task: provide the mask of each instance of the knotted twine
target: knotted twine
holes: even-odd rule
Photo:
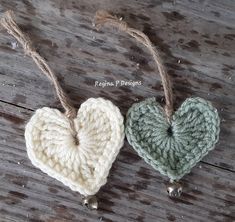
[[[142,32],[136,29],[129,27],[127,23],[116,16],[111,15],[111,14],[106,11],[102,10],[98,10],[95,16],[95,25],[98,29],[102,26],[106,24],[117,28],[120,30],[125,32],[147,47],[153,57],[153,58],[156,63],[161,79],[164,91],[165,99],[165,112],[168,120],[169,122],[171,118],[173,113],[173,99],[172,84],[170,80],[169,76],[167,73],[159,52],[158,51],[153,45],[148,36],[146,35]]]
[[[78,143],[77,134],[74,126],[74,122],[73,120],[76,116],[77,112],[70,99],[66,93],[61,86],[55,74],[51,69],[44,59],[35,49],[30,39],[19,27],[13,19],[14,15],[13,11],[7,11],[1,19],[1,25],[6,29],[8,33],[14,37],[22,46],[24,50],[25,54],[26,54],[31,57],[36,64],[42,72],[44,74],[50,79],[53,84],[55,88],[56,93],[59,99],[61,104],[65,110],[65,114],[68,118],[70,122],[71,130],[71,132],[76,142],[77,143]]]

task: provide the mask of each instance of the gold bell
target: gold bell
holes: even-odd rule
[[[167,191],[169,196],[172,197],[180,197],[182,192],[182,185],[180,183],[176,182],[170,182],[167,187]]]
[[[93,210],[97,210],[98,208],[98,201],[96,197],[97,196],[87,196],[83,198],[83,205],[87,207],[88,209]]]

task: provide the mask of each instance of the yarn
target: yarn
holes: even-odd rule
[[[171,122],[169,123],[162,107],[156,102],[154,98],[151,98],[135,104],[130,108],[127,114],[126,126],[125,131],[128,141],[141,157],[155,169],[159,171],[162,174],[167,176],[172,180],[178,180],[186,174],[190,172],[191,168],[195,166],[209,151],[213,149],[219,137],[219,128],[220,120],[216,109],[211,104],[211,103],[201,98],[190,98],[186,99],[179,109],[174,113]]]
[[[41,109],[38,109],[26,126],[25,135],[28,156],[34,165],[50,176],[60,181],[73,190],[78,192],[86,196],[95,194],[106,182],[109,171],[120,149],[123,145],[124,137],[124,131],[123,118],[118,108],[109,101],[102,98],[90,98],[82,104],[74,121],[75,128],[77,132],[77,136],[80,144],[76,144],[70,130],[70,125],[67,117],[58,110],[45,107]]]
[[[39,168],[50,176],[58,180],[75,191],[77,191],[86,196],[95,194],[106,182],[109,171],[124,141],[124,121],[119,109],[110,101],[100,98],[91,98],[81,104],[80,109],[77,111],[66,93],[62,88],[55,74],[50,68],[43,57],[39,55],[34,48],[28,36],[25,35],[13,19],[13,12],[7,11],[1,21],[2,26],[5,27],[9,34],[15,37],[22,46],[26,54],[31,57],[39,68],[49,79],[53,83],[58,98],[65,112],[61,113],[59,110],[46,107],[37,110],[25,127],[25,138],[28,156],[34,166]]]

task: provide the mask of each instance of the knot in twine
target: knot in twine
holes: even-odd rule
[[[56,93],[62,105],[65,110],[65,115],[69,118],[72,132],[75,138],[76,136],[76,131],[74,125],[73,120],[76,116],[77,112],[71,101],[68,96],[62,88],[55,74],[51,69],[46,62],[35,49],[29,37],[25,34],[23,32],[16,23],[13,18],[15,14],[11,11],[7,11],[1,19],[1,25],[6,29],[8,33],[14,37],[22,46],[23,48],[25,53],[31,57],[42,72],[50,79],[54,86],[56,91]]]
[[[117,27],[119,30],[126,31],[128,30],[128,26],[126,22],[122,20],[122,17],[118,18],[117,16],[109,14],[107,11],[103,10],[100,10],[96,12],[95,19],[95,26],[98,30],[99,29],[106,23],[110,23]]]
[[[121,20],[123,19],[112,15],[106,11],[102,10],[98,10],[95,16],[95,26],[99,29],[106,24],[115,27],[124,32],[128,34],[147,47],[153,57],[159,71],[164,91],[165,97],[165,113],[168,120],[170,123],[173,112],[173,100],[172,83],[171,83],[169,75],[167,73],[162,61],[160,54],[153,45],[147,35],[146,35],[142,32],[136,29],[129,27],[127,23],[123,21]]]

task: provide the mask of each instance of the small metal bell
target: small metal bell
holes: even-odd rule
[[[170,182],[167,187],[167,191],[169,196],[172,197],[180,197],[182,192],[182,185],[180,183],[176,182]]]
[[[93,210],[97,210],[98,208],[98,201],[96,197],[97,196],[87,196],[83,198],[83,205],[87,207],[88,209]]]

